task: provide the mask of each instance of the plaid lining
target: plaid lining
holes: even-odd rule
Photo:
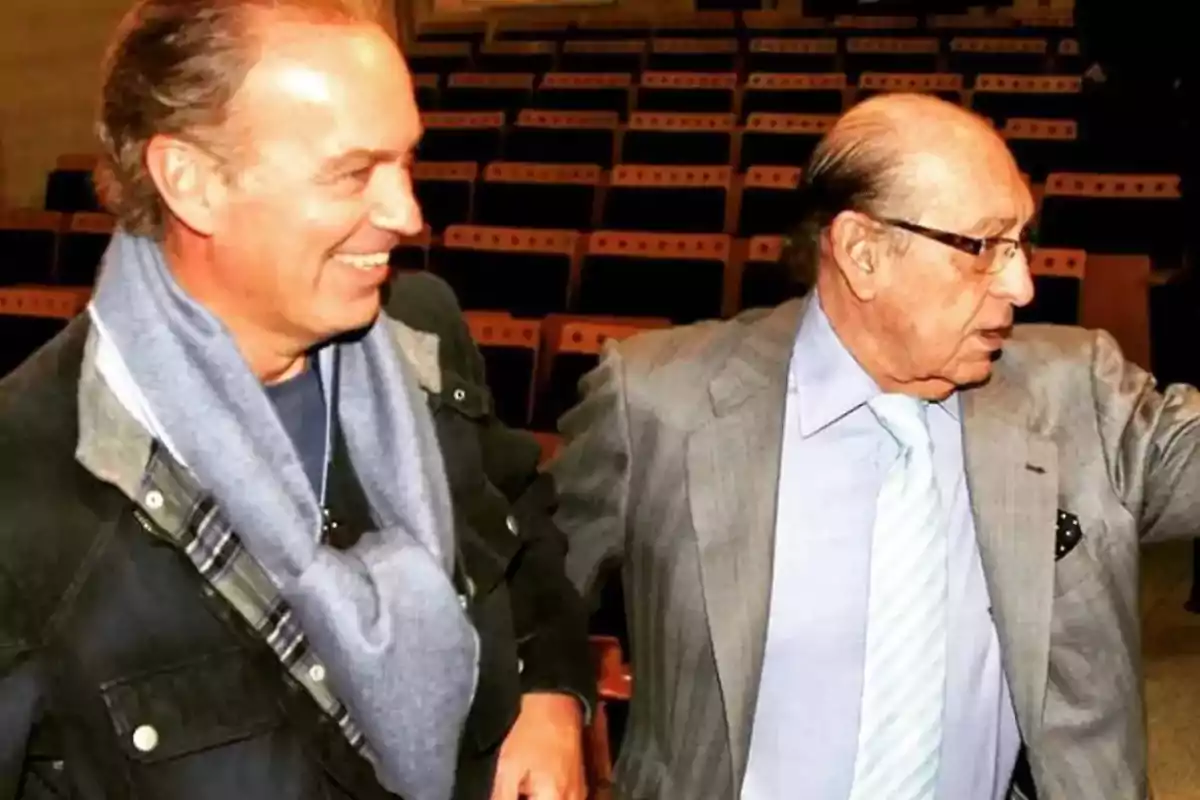
[[[244,547],[214,499],[204,493],[182,467],[175,463],[166,448],[155,444],[142,478],[136,500],[138,520],[150,533],[171,543],[186,555],[212,589],[231,605],[257,635],[269,645],[291,677],[311,695],[321,709],[335,722],[352,747],[369,760],[375,761],[369,745],[348,711],[327,685],[324,665],[312,650],[286,602],[279,596],[278,589],[262,567]]]

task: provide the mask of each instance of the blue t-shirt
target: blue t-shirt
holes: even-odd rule
[[[311,362],[302,373],[286,381],[265,388],[297,451],[315,493],[319,496],[326,457],[326,405],[320,375]]]

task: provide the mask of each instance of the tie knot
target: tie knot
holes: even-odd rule
[[[931,441],[926,418],[926,403],[918,398],[901,394],[881,394],[867,403],[879,421],[904,448],[927,449]]]

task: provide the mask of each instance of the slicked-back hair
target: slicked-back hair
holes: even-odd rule
[[[263,28],[275,21],[296,21],[323,24],[361,24],[375,21],[368,2],[361,0],[138,0],[118,26],[103,62],[101,92],[96,132],[101,144],[101,156],[94,178],[100,200],[128,232],[157,238],[162,235],[167,212],[146,165],[147,145],[156,135],[176,136],[216,153],[230,149],[222,134],[231,112],[231,102],[261,54]]]
[[[834,219],[844,211],[857,211],[877,216],[883,213],[882,206],[893,203],[898,193],[901,159],[895,146],[894,132],[886,121],[872,121],[856,125],[851,131],[834,129],[819,142],[803,171],[796,221],[788,236],[785,260],[793,281],[804,286],[814,286],[820,258],[822,236]]]

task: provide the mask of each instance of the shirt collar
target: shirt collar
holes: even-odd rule
[[[800,434],[805,437],[815,434],[849,414],[881,393],[880,387],[865,371],[839,339],[822,307],[819,294],[815,293],[812,300],[808,303],[798,331],[789,369],[789,392],[798,409]],[[957,421],[960,415],[960,402],[956,393],[944,400],[930,405],[940,408]]]

